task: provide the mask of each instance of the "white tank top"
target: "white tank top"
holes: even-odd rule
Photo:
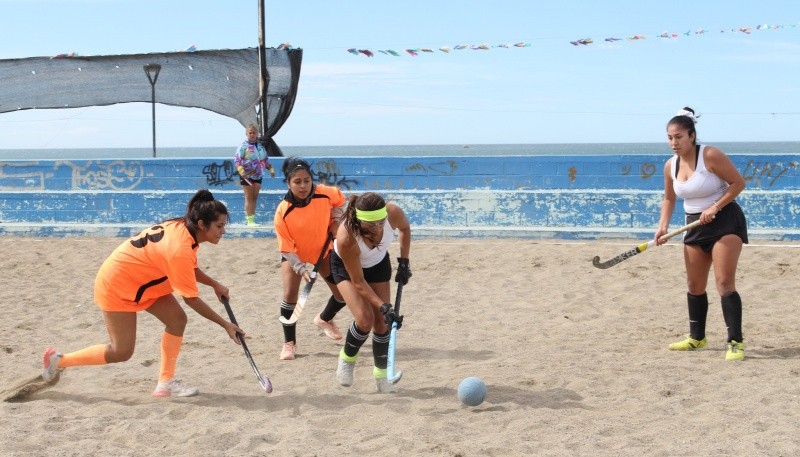
[[[394,238],[394,230],[391,226],[387,218],[384,225],[382,238],[377,246],[371,249],[367,246],[361,237],[355,237],[360,250],[360,261],[362,268],[368,268],[376,265],[384,259],[388,250],[390,244]],[[338,248],[337,240],[334,240],[334,249],[337,254],[340,254]]]
[[[706,169],[704,161],[704,155],[705,145],[700,145],[700,149],[694,174],[685,181],[679,181],[676,177],[676,166],[677,156],[671,157],[670,170],[671,175],[673,178],[673,188],[677,196],[684,200],[684,209],[685,213],[690,214],[700,213],[709,207],[721,197],[729,186],[728,183],[715,174]]]

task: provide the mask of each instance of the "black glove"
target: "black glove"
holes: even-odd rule
[[[380,311],[383,315],[385,323],[390,327],[392,326],[393,322],[397,322],[397,329],[401,329],[403,318],[403,316],[398,316],[395,312],[391,304],[385,303],[380,306]]]
[[[410,262],[408,258],[401,258],[397,258],[398,264],[395,281],[404,285],[406,285],[411,277],[412,277],[412,273],[410,269]]]

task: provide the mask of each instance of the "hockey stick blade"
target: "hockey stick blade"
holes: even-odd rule
[[[273,387],[269,378],[261,375],[246,344],[244,337],[240,333],[236,333],[237,340],[238,340],[242,347],[246,357],[259,383],[264,391],[268,394],[273,391]],[[222,301],[231,322],[235,325],[239,325],[230,306],[229,301],[227,297],[223,297]]]
[[[614,257],[602,263],[599,256],[595,256],[592,261],[594,267],[601,269],[606,269],[618,264],[656,245],[655,239],[638,245],[637,246]],[[660,240],[665,241],[677,235],[700,225],[700,219],[662,236]]]
[[[593,259],[593,266],[600,269],[606,269],[618,264],[619,263],[644,251],[649,247],[655,244],[655,241],[649,241],[651,242],[643,243],[630,250],[616,256],[602,263],[599,256],[595,256]]]
[[[294,310],[289,320],[282,316],[279,317],[279,321],[283,324],[288,325],[294,325],[299,319],[314,283],[316,280],[316,271],[311,271],[311,280],[305,285],[300,294]]]
[[[317,278],[317,274],[328,251],[328,247],[333,236],[329,233],[321,251],[318,259],[310,275],[310,280],[304,287],[299,296],[293,312],[289,319],[282,316],[278,317],[280,322],[285,325],[293,325],[298,321],[300,317],[311,290]]]

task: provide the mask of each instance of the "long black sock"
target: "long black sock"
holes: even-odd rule
[[[283,328],[285,342],[296,342],[296,324],[282,324]],[[282,300],[280,310],[281,316],[285,318],[285,319],[289,319],[292,315],[296,305],[296,303],[288,303]]]
[[[734,340],[738,342],[743,342],[742,328],[742,302],[738,292],[735,291],[725,296],[721,297],[721,302],[723,314],[727,326],[728,336],[728,342]]]
[[[355,322],[353,322],[350,327],[347,334],[344,347],[343,349],[345,354],[349,357],[355,357],[369,335],[369,332],[363,333],[357,326]]]
[[[333,295],[331,295],[324,309],[320,314],[320,318],[324,321],[329,321],[335,317],[336,315],[346,304],[344,301],[339,302]]]
[[[388,348],[390,337],[390,332],[383,334],[377,334],[373,333],[372,342],[374,365],[380,369],[386,369],[387,367]]]
[[[690,324],[690,337],[696,340],[702,340],[705,336],[706,321],[708,308],[708,298],[706,293],[699,295],[694,295],[690,293],[687,293],[688,308]]]

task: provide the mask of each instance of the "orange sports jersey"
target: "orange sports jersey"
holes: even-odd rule
[[[341,207],[346,203],[345,197],[338,188],[317,184],[314,190],[314,195],[309,204],[303,207],[294,205],[286,200],[281,201],[275,212],[274,224],[280,252],[296,253],[301,260],[308,263],[317,263],[323,245],[327,239],[328,229],[331,223],[331,209]]]
[[[149,228],[119,245],[105,261],[96,276],[94,296],[95,301],[100,308],[109,311],[138,311],[148,308],[157,298],[176,292],[182,296],[191,298],[199,295],[195,272],[197,265],[197,252],[199,245],[182,221],[167,221]]]

